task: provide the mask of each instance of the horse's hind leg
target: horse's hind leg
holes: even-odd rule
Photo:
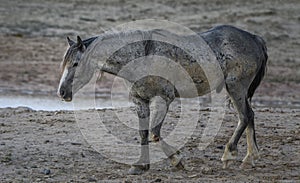
[[[249,104],[250,103],[247,103],[249,123],[246,129],[247,139],[247,154],[243,160],[242,166],[240,167],[244,168],[248,165],[251,165],[253,168],[255,165],[255,160],[259,158],[259,154],[256,140],[255,133],[254,117],[254,113]]]
[[[152,139],[154,142],[158,142],[166,156],[171,160],[171,164],[176,167],[179,168],[184,168],[182,162],[181,163],[182,157],[179,151],[175,148],[167,143],[161,138],[160,133],[161,127],[167,113],[169,105],[175,99],[173,98],[164,99],[160,97],[155,97],[150,101],[152,101],[151,106],[151,117],[151,125]]]
[[[138,116],[139,120],[139,132],[141,139],[141,155],[139,161],[132,165],[132,166],[127,173],[135,175],[144,173],[145,171],[149,170],[150,166],[149,151],[149,141],[148,137],[149,131],[149,123],[150,111],[148,102],[138,98],[134,97],[133,102],[135,103]]]
[[[238,113],[239,119],[238,125],[234,132],[234,133],[227,144],[223,155],[221,160],[222,160],[224,164],[224,168],[227,168],[230,163],[237,158],[238,151],[237,146],[237,144],[242,134],[248,125],[249,122],[247,102],[247,91],[248,87],[243,85],[243,84],[247,83],[246,81],[242,81],[238,80],[234,77],[230,78],[228,77],[225,82],[226,84],[226,88],[231,99]]]

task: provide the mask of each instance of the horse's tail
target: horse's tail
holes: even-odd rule
[[[255,36],[255,40],[260,47],[261,47],[262,51],[262,55],[260,59],[261,65],[257,72],[255,77],[250,86],[248,90],[248,92],[247,96],[250,101],[250,103],[255,91],[260,84],[265,74],[267,66],[268,55],[267,54],[267,49],[265,41],[261,37],[257,36]]]

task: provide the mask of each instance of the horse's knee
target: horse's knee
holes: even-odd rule
[[[145,118],[149,117],[150,113],[150,111],[147,107],[141,106],[139,106],[136,108],[137,112],[139,118]]]
[[[141,139],[141,145],[147,145],[148,143],[148,139],[149,131],[147,130],[140,130],[139,132]]]

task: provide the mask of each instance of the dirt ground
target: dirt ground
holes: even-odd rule
[[[188,170],[175,170],[166,159],[151,165],[151,170],[140,176],[127,175],[128,165],[112,161],[94,150],[83,137],[72,111],[35,111],[25,107],[0,109],[0,182],[156,182],[257,182],[261,181],[272,182],[295,182],[300,181],[300,48],[300,2],[296,0],[267,0],[263,1],[251,0],[246,2],[233,0],[189,1],[147,1],[143,2],[116,0],[95,1],[91,0],[76,1],[47,0],[43,1],[33,0],[3,0],[0,7],[0,96],[11,95],[42,95],[55,96],[59,78],[59,65],[67,47],[66,36],[74,37],[78,35],[87,38],[100,33],[122,23],[141,19],[152,18],[173,21],[200,32],[221,24],[230,24],[260,35],[266,40],[269,57],[267,74],[253,98],[254,109],[256,116],[257,139],[261,156],[255,168],[240,169],[239,165],[246,152],[245,135],[239,143],[239,159],[228,169],[222,169],[221,157],[226,143],[232,134],[237,122],[237,114],[228,108],[219,132],[212,143],[205,150],[199,150],[197,146],[203,125],[199,122],[192,136],[181,150]],[[115,121],[113,109],[92,111],[79,111],[87,116],[93,112],[108,116],[107,121],[111,122],[108,126],[116,130],[126,130],[114,127]],[[178,116],[173,108],[163,128],[163,133],[170,133],[172,124],[176,124]],[[108,92],[112,76],[106,75],[103,82],[97,86],[97,91],[104,94]],[[138,141],[139,137],[137,131],[127,135],[130,142]],[[208,110],[192,111],[205,116],[213,112]]]

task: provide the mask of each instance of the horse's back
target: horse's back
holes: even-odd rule
[[[221,25],[223,26],[218,26],[206,32],[199,34],[207,43],[214,52],[217,58],[224,73],[225,79],[229,76],[237,79],[250,78],[251,81],[261,66],[265,56],[266,56],[265,43],[262,38],[258,36],[237,28],[232,26],[226,25]]]
[[[244,55],[251,56],[258,55],[261,51],[261,44],[265,44],[262,38],[258,36],[230,25],[222,25],[213,28],[207,31],[200,34],[200,35],[208,44],[213,50],[216,53],[223,53],[232,54],[232,56],[237,55]]]

